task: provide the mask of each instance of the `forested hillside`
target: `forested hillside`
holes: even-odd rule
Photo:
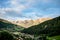
[[[0,30],[4,30],[15,31],[19,31],[25,29],[23,27],[19,26],[8,21],[3,19],[0,19]]]
[[[41,34],[46,34],[50,36],[59,35],[60,35],[60,16],[55,18],[54,18],[50,20],[46,21],[42,23],[31,27],[23,30],[22,32],[30,34],[40,35]]]

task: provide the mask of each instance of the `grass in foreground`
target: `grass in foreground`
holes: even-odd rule
[[[49,37],[47,38],[50,40],[60,40],[60,35],[57,36]]]

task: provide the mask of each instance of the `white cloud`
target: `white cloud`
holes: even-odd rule
[[[10,7],[2,8],[0,8],[0,14],[3,14],[4,13],[13,11],[17,13],[21,13],[22,11],[30,7],[32,5],[30,5],[32,1],[32,0],[27,1],[29,0],[25,0],[26,4],[23,4],[19,3],[23,1],[22,0],[11,0],[6,3],[9,3]]]
[[[6,14],[4,13],[6,12],[0,9],[0,15],[2,14]]]
[[[15,17],[17,21],[18,20],[32,20],[29,18],[24,18],[26,17],[21,18],[19,17]]]
[[[32,20],[29,18],[22,17],[24,18],[16,17],[14,17],[14,18],[10,16],[7,16],[7,20],[12,21],[13,21],[16,20],[14,21],[21,20],[23,21],[24,20]]]
[[[0,18],[3,17],[6,13],[3,9],[0,8]]]
[[[22,4],[20,3],[23,1],[19,0],[11,0],[10,3],[12,10],[15,10],[17,12],[22,12],[23,10],[28,8],[30,6],[26,5],[30,3]]]
[[[41,2],[45,3],[49,3],[53,1],[54,0],[11,0],[6,3],[9,3],[10,7],[2,8],[0,8],[0,17],[2,17],[2,15],[8,14],[5,12],[12,12],[13,11],[17,13],[22,13],[23,10],[30,8],[33,8],[31,7],[39,2],[40,3]],[[26,14],[29,16],[26,17],[25,15],[26,18],[22,18],[22,19],[26,20],[24,19],[31,19],[27,17],[29,17],[34,18],[34,19],[39,18],[36,14],[40,14],[43,15],[43,17],[47,17],[50,15],[46,16],[48,15],[45,16],[42,14],[44,13],[39,13],[34,11],[34,12]],[[8,16],[7,15],[8,19],[12,18],[13,19],[12,17]],[[13,18],[16,19],[14,18],[19,19],[21,18],[18,17]],[[50,11],[52,9],[46,9]],[[25,3],[24,4],[24,2],[25,2]]]
[[[20,2],[16,0],[10,0],[9,2],[8,0],[10,7],[2,8],[0,8],[1,12],[0,10],[1,14],[4,10],[4,12],[9,11],[7,12],[15,11],[17,13],[21,13],[23,9],[24,10],[26,7],[26,6],[22,4],[18,3]]]
[[[29,8],[34,4],[38,2],[42,2],[40,1],[45,2],[49,2],[49,0],[23,0],[25,1],[21,0],[12,0],[8,1],[10,6],[12,7],[8,8],[10,7],[6,8],[1,8],[5,11],[14,11],[18,13],[20,13],[24,10]],[[25,2],[25,4],[21,4],[21,2]]]
[[[8,16],[4,14],[7,14],[7,12],[12,12],[13,11],[17,13],[21,13],[23,10],[28,8],[29,7],[31,6],[29,5],[30,6],[26,5],[30,3],[27,2],[26,4],[21,4],[19,0],[11,0],[6,3],[9,3],[10,7],[2,8],[0,8],[0,17],[1,17],[5,16],[9,18],[6,19],[11,18],[13,17],[8,17]]]
[[[39,12],[34,11],[29,13],[28,13],[24,15],[26,19],[27,18],[32,19],[37,19],[41,17],[42,15],[43,17],[43,14]]]

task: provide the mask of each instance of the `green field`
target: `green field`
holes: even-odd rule
[[[47,38],[50,40],[60,40],[60,35],[57,36],[49,37]]]

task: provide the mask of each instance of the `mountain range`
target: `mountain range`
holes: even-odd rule
[[[27,20],[21,21],[23,20],[12,21],[12,23],[22,26],[26,28],[30,27],[34,25],[38,25],[38,24],[51,19],[53,18],[38,18],[40,19],[32,20]]]
[[[16,37],[16,39],[19,38],[21,39],[22,38],[23,40],[28,40],[29,39],[29,40],[40,40],[41,39],[41,40],[47,40],[47,38],[49,39],[48,37],[51,37],[52,36],[53,37],[53,36],[57,36],[60,35],[60,16],[58,17],[50,19],[50,18],[48,20],[46,19],[46,20],[44,19],[42,20],[42,19],[40,19],[38,20],[38,19],[37,20],[29,20],[27,21],[26,19],[25,21],[21,21],[22,22],[22,25],[24,23],[26,26],[28,23],[30,23],[28,26],[30,25],[32,25],[32,26],[28,27],[28,28],[22,27],[23,26],[17,25],[17,24],[21,24],[19,23],[20,20],[19,21],[14,21],[14,23],[10,21],[7,20],[4,20],[4,19],[0,19],[0,33],[2,30],[6,30],[10,32],[14,35],[14,37]],[[4,38],[5,38],[5,35],[4,35]],[[35,22],[36,24],[33,23]],[[33,26],[32,24],[34,24]],[[41,20],[39,21],[39,20]],[[43,21],[43,20],[45,20]],[[15,23],[15,22],[17,22]],[[18,23],[16,24],[16,23]],[[3,32],[5,34],[5,33]],[[56,37],[56,38],[58,38]],[[60,40],[60,38],[59,39]],[[31,23],[30,22],[31,22]],[[2,35],[3,36],[3,35]],[[28,39],[27,38],[28,38]]]

